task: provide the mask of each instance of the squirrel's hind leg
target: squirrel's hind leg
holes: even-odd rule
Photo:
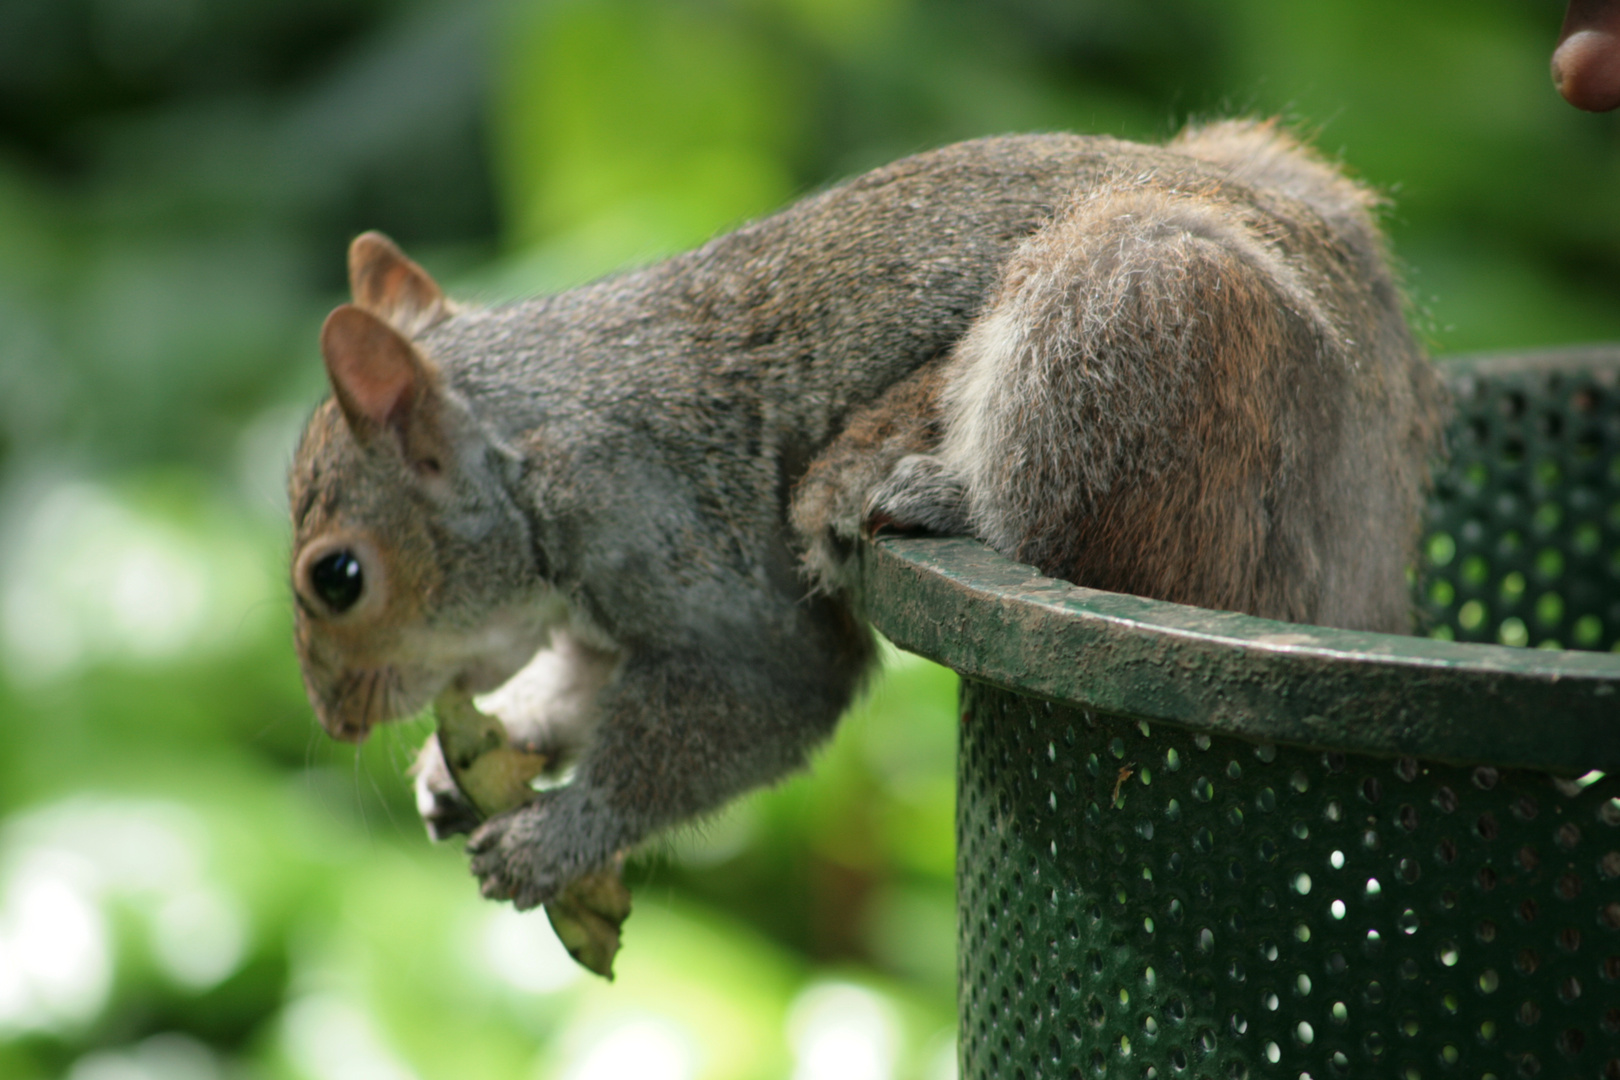
[[[1316,457],[1336,453],[1345,367],[1334,343],[1340,337],[1320,313],[1310,261],[1286,249],[1280,238],[1322,227],[1302,206],[1275,201],[1299,220],[1272,219],[1217,188],[1152,175],[1117,179],[1085,194],[1007,260],[996,295],[953,352],[941,397],[944,431],[937,454],[945,473],[963,478],[971,534],[1048,574],[1095,587],[1282,618],[1309,617],[1318,551],[1312,528]]]
[[[938,397],[943,378],[944,358],[933,359],[906,376],[853,416],[842,432],[815,460],[795,486],[789,516],[800,549],[804,572],[819,592],[834,593],[850,585],[850,569],[855,542],[875,525],[901,525],[945,533],[958,532],[948,511],[955,498],[945,490],[945,474],[932,468],[930,455],[939,443]]]
[[[890,473],[869,495],[864,511],[865,527],[872,532],[885,528],[926,532],[941,535],[963,535],[969,532],[965,486],[962,479],[937,457],[932,455],[914,454],[901,459]]]

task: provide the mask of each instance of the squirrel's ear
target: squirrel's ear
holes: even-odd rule
[[[342,305],[329,315],[321,331],[321,348],[334,394],[357,440],[366,444],[383,431],[391,431],[412,463],[438,472],[439,462],[430,451],[414,452],[437,442],[437,373],[402,334],[375,314],[353,305]]]
[[[440,288],[422,268],[410,259],[383,233],[372,231],[356,237],[349,249],[347,265],[354,305],[377,316],[407,336],[414,335],[452,312],[452,306]]]

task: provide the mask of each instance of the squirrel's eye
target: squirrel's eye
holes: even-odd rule
[[[311,588],[334,614],[341,614],[351,608],[360,598],[364,589],[364,580],[360,562],[352,552],[346,549],[336,551],[313,563],[308,570]]]

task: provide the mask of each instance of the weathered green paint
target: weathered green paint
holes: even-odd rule
[[[881,538],[862,549],[862,594],[870,620],[896,643],[979,680],[1057,701],[1250,738],[1349,751],[1572,773],[1620,769],[1620,653],[1523,648],[1327,629],[1217,612],[1072,586],[961,538]],[[1443,565],[1428,563],[1421,589],[1429,618],[1460,638],[1495,640],[1509,619],[1540,640],[1595,628],[1597,648],[1620,642],[1620,346],[1449,361],[1445,370],[1457,406],[1448,439],[1453,456],[1438,475],[1427,536],[1442,539],[1450,552]],[[1480,621],[1470,627],[1458,618],[1472,600]],[[1557,618],[1545,618],[1553,591]]]
[[[1451,363],[1456,418],[1428,517],[1419,598],[1434,631],[1458,641],[1332,630],[1146,600],[1057,582],[969,540],[887,537],[861,548],[862,597],[868,617],[896,643],[964,675],[958,783],[959,1045],[966,1080],[1099,1077],[1620,1076],[1620,653],[1502,646],[1493,640],[1613,650],[1620,642],[1620,347]]]
[[[951,538],[885,538],[863,550],[863,595],[873,623],[896,644],[985,682],[1066,703],[1249,738],[1360,752],[1523,767],[1578,774],[1594,768],[1620,769],[1620,655],[1479,645],[1296,625],[1082,588],[1048,578],[971,540]]]

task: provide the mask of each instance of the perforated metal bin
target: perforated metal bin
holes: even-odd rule
[[[964,1078],[1500,1077],[1620,1077],[1620,654],[1620,350],[1610,348],[1447,364],[1457,404],[1450,465],[1437,482],[1420,589],[1434,636],[1408,638],[1292,625],[1073,587],[961,539],[886,539],[863,550],[867,613],[890,639],[963,673],[958,791],[959,1035]]]

